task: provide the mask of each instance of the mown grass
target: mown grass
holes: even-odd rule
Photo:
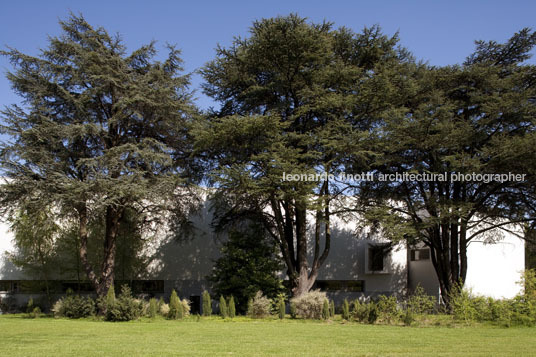
[[[462,326],[409,327],[380,325],[365,325],[352,323],[293,320],[252,320],[241,318],[223,320],[217,317],[207,318],[192,317],[182,321],[170,321],[162,319],[133,321],[124,323],[114,323],[98,321],[91,319],[74,320],[47,318],[29,319],[21,315],[0,315],[0,349],[5,356],[73,355],[82,356],[107,355],[141,356],[184,355],[210,356],[219,355],[321,356],[425,355],[443,356],[456,355],[505,355],[528,356],[536,354],[536,328],[525,328],[521,327],[503,328],[488,325]]]

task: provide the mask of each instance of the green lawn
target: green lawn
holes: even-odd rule
[[[490,326],[456,327],[413,327],[349,324],[338,322],[319,322],[292,320],[249,320],[238,318],[232,321],[215,318],[197,320],[193,318],[183,321],[147,320],[124,323],[113,323],[90,320],[73,320],[46,318],[28,319],[18,315],[0,315],[0,349],[4,356],[69,355],[83,356],[90,355],[123,355],[127,357],[142,355],[197,355],[201,356],[224,355],[279,355],[283,356],[370,355],[432,355],[436,356],[455,355],[506,355],[527,356],[536,354],[536,328],[502,328]]]

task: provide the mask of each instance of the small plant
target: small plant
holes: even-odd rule
[[[228,318],[228,310],[225,298],[221,295],[220,297],[219,306],[219,313],[221,317],[225,319],[227,316]]]
[[[169,304],[163,303],[160,307],[159,312],[161,316],[167,317],[169,313],[170,309],[170,308]]]
[[[34,309],[34,305],[33,298],[30,298],[27,303],[26,309],[26,313],[31,314]]]
[[[348,300],[345,298],[343,302],[342,309],[342,318],[345,320],[349,320],[350,318],[350,312]]]
[[[297,312],[296,305],[295,303],[291,301],[290,304],[289,311],[292,319],[296,319],[297,317]]]
[[[138,319],[142,315],[143,311],[143,305],[140,301],[133,298],[130,288],[126,285],[121,286],[121,293],[119,297],[115,299],[114,303],[106,307],[106,313],[105,317],[107,321],[128,321]]]
[[[175,290],[172,290],[171,297],[170,295],[169,311],[167,315],[167,318],[176,320],[177,319],[182,319],[184,316],[184,309],[182,304]]]
[[[330,315],[330,308],[328,299],[325,299],[323,304],[322,313],[322,319],[327,320],[329,319]]]
[[[255,295],[248,307],[248,315],[254,318],[262,318],[266,316],[270,315],[271,303],[270,299],[264,296],[260,290]]]
[[[332,319],[335,315],[335,305],[333,300],[331,300],[330,303],[330,316]]]
[[[303,318],[312,319],[321,319],[322,317],[323,306],[326,299],[326,293],[318,290],[314,290],[309,292],[298,297],[293,298],[291,301],[295,304],[296,308],[297,315]]]
[[[234,300],[234,296],[233,298],[232,294],[229,300],[228,307],[228,314],[231,319],[235,317],[236,315],[236,309]]]
[[[398,319],[399,315],[397,298],[394,296],[390,296],[380,295],[377,305],[377,311],[380,318],[385,322],[390,324],[394,320]]]
[[[212,301],[209,293],[205,290],[202,295],[202,304],[203,312],[202,310],[203,316],[211,316],[212,314]]]
[[[374,324],[378,318],[378,312],[377,305],[374,303],[372,302],[368,304],[369,306],[369,311],[368,318],[367,320],[369,324]]]
[[[72,296],[70,292],[68,295],[61,299],[57,301],[54,305],[54,316],[59,317],[65,317],[75,319],[87,317],[95,315],[95,302],[90,298],[85,298],[78,295],[73,295]]]
[[[435,303],[434,297],[427,295],[422,287],[418,285],[413,293],[407,301],[406,306],[407,309],[411,309],[413,314],[428,314],[432,313],[434,309]]]
[[[155,318],[158,312],[158,302],[155,298],[151,298],[149,301],[149,305],[148,309],[147,314],[149,318]]]
[[[285,298],[283,294],[281,294],[278,299],[278,315],[279,319],[284,319],[285,317],[286,309]]]
[[[37,306],[35,306],[29,314],[28,312],[28,317],[31,318],[39,318],[41,314],[41,309]]]

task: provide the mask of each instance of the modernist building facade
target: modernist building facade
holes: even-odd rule
[[[357,233],[355,223],[334,219],[332,225],[332,244],[329,256],[321,270],[315,287],[326,291],[338,304],[344,299],[367,298],[384,294],[402,297],[420,285],[428,294],[439,298],[439,286],[430,257],[429,249],[425,247],[409,247],[404,244],[398,244],[388,250],[384,249],[386,242],[365,232]],[[148,253],[154,255],[146,274],[131,282],[140,291],[152,296],[168,296],[172,289],[176,289],[182,297],[191,299],[195,310],[198,306],[201,293],[204,289],[211,290],[206,278],[210,274],[215,260],[220,256],[220,248],[224,237],[218,236],[211,227],[212,217],[208,208],[204,207],[199,214],[193,217],[194,233],[192,238],[180,242],[163,238],[154,242]],[[524,241],[513,234],[504,233],[501,238],[487,241],[477,240],[470,242],[468,250],[468,269],[466,286],[475,294],[503,298],[511,298],[519,292],[520,287],[517,283],[524,268]],[[29,276],[23,271],[14,267],[3,253],[13,250],[12,234],[5,222],[0,227],[0,297],[9,295],[22,302],[38,294],[27,287],[35,277]],[[61,289],[81,287],[73,280],[63,278],[54,282]],[[82,291],[90,289],[86,282],[82,287]]]

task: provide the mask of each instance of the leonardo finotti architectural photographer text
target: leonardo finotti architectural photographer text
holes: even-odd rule
[[[504,173],[446,173],[411,173],[407,172],[401,173],[391,173],[387,174],[383,173],[363,172],[359,174],[347,174],[343,173],[336,175],[324,173],[318,174],[290,174],[283,172],[283,181],[312,181],[312,182],[328,180],[335,180],[343,182],[372,181],[377,181],[384,182],[391,181],[395,182],[404,181],[411,181],[415,182],[419,181],[426,182],[434,181],[441,182],[457,182],[482,182],[484,183],[497,182],[501,183],[506,182],[521,182],[525,180],[526,174]]]

